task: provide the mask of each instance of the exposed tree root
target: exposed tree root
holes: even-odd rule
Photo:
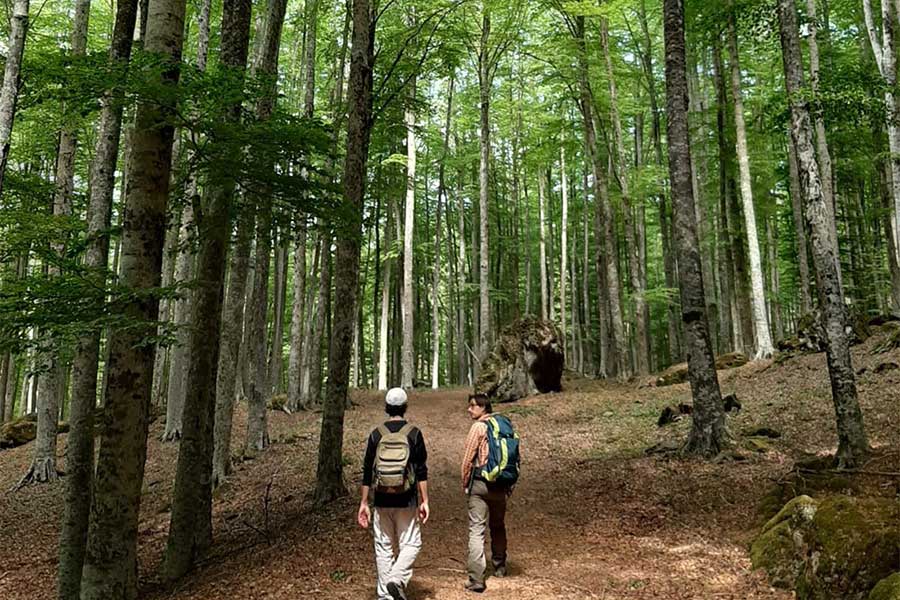
[[[26,486],[34,484],[52,483],[58,480],[60,475],[56,468],[55,458],[38,458],[33,461],[29,469],[19,482],[15,486],[12,491],[17,491]]]

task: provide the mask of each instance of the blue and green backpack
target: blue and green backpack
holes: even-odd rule
[[[481,477],[488,482],[509,486],[513,485],[518,481],[520,464],[519,445],[519,437],[515,432],[509,419],[502,415],[495,415],[486,421],[488,445],[488,460],[481,472]]]

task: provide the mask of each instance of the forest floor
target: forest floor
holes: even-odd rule
[[[745,461],[715,463],[646,455],[643,450],[657,442],[684,440],[690,419],[657,429],[656,419],[665,405],[691,400],[687,384],[657,388],[645,381],[623,384],[567,378],[563,393],[537,396],[497,408],[512,418],[523,441],[523,475],[508,508],[510,577],[490,580],[484,598],[531,600],[547,598],[610,599],[791,598],[791,594],[770,587],[761,573],[751,571],[747,547],[761,521],[756,506],[775,480],[790,470],[794,461],[810,453],[831,453],[837,444],[824,354],[800,356],[779,364],[764,360],[719,373],[723,393],[736,393],[744,408],[728,418],[730,430],[739,441],[744,430],[763,425],[782,432],[769,452],[749,454]],[[375,598],[372,534],[354,524],[365,436],[382,418],[382,399],[377,393],[361,391],[352,394],[357,407],[347,413],[345,432],[345,473],[350,495],[324,510],[313,510],[309,494],[314,484],[319,414],[269,412],[272,447],[256,460],[238,464],[228,484],[216,494],[214,517],[216,541],[210,556],[175,588],[156,580],[169,522],[169,499],[178,445],[158,442],[163,420],[153,422],[140,524],[141,597],[149,599],[277,599],[324,598],[366,600]],[[466,388],[413,392],[408,417],[424,430],[429,457],[432,520],[424,527],[424,544],[409,592],[410,600],[465,598],[466,510],[458,475],[463,441],[470,424],[466,412]],[[10,491],[30,462],[31,446],[0,452],[0,599],[54,599],[56,547],[63,495],[63,484]],[[900,351],[872,355],[875,339],[853,349],[861,402],[872,444],[895,456],[900,448],[900,369],[876,368],[886,362],[900,363]],[[872,490],[896,494],[897,479],[872,482]],[[240,408],[234,425],[239,439],[244,435],[245,413]]]

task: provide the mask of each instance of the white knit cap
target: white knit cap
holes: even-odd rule
[[[393,406],[404,406],[407,402],[407,394],[402,388],[396,387],[387,391],[385,398],[386,404]]]

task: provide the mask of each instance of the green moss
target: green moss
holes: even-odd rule
[[[868,600],[900,600],[900,571],[880,581],[868,596]]]
[[[798,574],[800,567],[795,556],[796,552],[790,522],[784,521],[768,529],[752,544],[750,551],[751,562],[754,569],[765,569],[770,582],[775,587],[789,588],[793,586]]]

